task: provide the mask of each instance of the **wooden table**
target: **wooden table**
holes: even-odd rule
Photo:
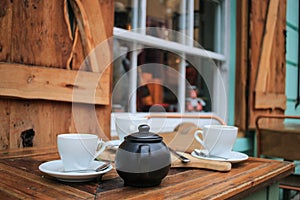
[[[46,148],[27,148],[16,150],[0,151],[0,195],[1,199],[31,198],[48,199],[123,199],[129,198],[134,199],[229,199],[238,199],[252,195],[268,195],[270,199],[278,198],[277,181],[293,172],[295,166],[291,163],[287,162],[272,161],[258,158],[250,158],[246,161],[239,163],[233,165],[230,172],[220,172],[208,170],[196,169],[171,169],[167,177],[163,180],[161,185],[156,187],[144,188],[125,187],[121,178],[113,170],[106,174],[100,179],[84,183],[70,183],[60,182],[55,179],[44,174],[37,169],[41,163],[59,158],[56,147],[48,147]]]

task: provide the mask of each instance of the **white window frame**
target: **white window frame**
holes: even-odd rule
[[[216,48],[220,52],[224,52],[223,54],[194,47],[193,44],[185,44],[166,40],[152,36],[146,35],[145,31],[134,32],[119,28],[114,27],[113,34],[115,38],[128,41],[134,45],[145,45],[172,51],[183,57],[188,54],[211,59],[215,61],[220,73],[219,75],[215,71],[215,77],[221,75],[222,79],[214,78],[214,90],[212,96],[215,100],[212,104],[212,114],[216,114],[227,122],[227,99],[214,98],[221,94],[226,96],[229,87],[228,74],[229,69],[228,65],[229,61],[229,30],[230,24],[229,13],[230,11],[229,0],[213,0],[220,4],[219,10],[218,20],[215,24],[220,30],[216,31],[217,36],[217,40],[216,44],[220,44]],[[133,28],[142,28],[138,30],[146,30],[146,0],[133,0],[133,8],[137,8],[140,9],[139,16],[133,15],[133,21],[137,24],[132,24]],[[133,71],[130,84],[131,91],[135,92],[137,87],[137,52],[133,52],[132,57],[132,69]],[[185,83],[179,82],[179,92],[178,97],[179,105],[185,105]],[[192,38],[193,38],[193,27],[194,15],[188,15],[189,28],[185,34]],[[128,110],[129,113],[137,113],[136,108],[136,95],[133,95]],[[181,4],[189,6],[188,7],[189,14],[194,12],[194,0],[183,0]],[[183,58],[178,72],[185,77],[185,62]],[[181,113],[185,113],[185,107],[181,106],[178,112]],[[221,34],[224,34],[224,42],[221,44]],[[224,26],[221,27],[222,16],[224,16]],[[220,16],[223,11],[224,15]],[[182,22],[186,22],[185,18]],[[143,115],[146,113],[141,113],[139,114]],[[114,127],[113,122],[111,127]]]

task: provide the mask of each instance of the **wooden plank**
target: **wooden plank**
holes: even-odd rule
[[[0,149],[5,149],[9,148],[9,130],[10,130],[8,125],[10,122],[10,104],[8,100],[0,100],[0,131]]]
[[[72,42],[68,36],[68,29],[64,20],[63,5],[64,1],[59,0],[45,1],[32,0],[28,1],[18,0],[14,0],[12,4],[13,11],[12,22],[12,42],[8,43],[11,48],[11,61],[13,62],[27,64],[40,65],[49,67],[66,68],[67,61],[72,49]]]
[[[72,122],[71,126],[72,128],[75,132],[92,133],[96,134],[101,138],[105,140],[109,140],[111,135],[107,135],[107,130],[110,126],[107,121],[102,118],[101,116],[105,116],[105,114],[110,117],[110,113],[109,110],[103,110],[101,106],[96,106],[88,104],[78,104],[76,103],[72,105]]]
[[[17,149],[11,149],[1,150],[0,155],[0,160],[9,158],[10,159],[21,158],[26,159],[26,157],[29,157],[34,158],[47,155],[53,157],[49,160],[57,159],[58,157],[56,156],[58,152],[57,147],[53,145],[54,146],[44,146],[46,145],[39,147],[30,147],[22,149],[23,150]]]
[[[112,57],[112,47],[110,41],[112,40],[108,37],[112,36],[112,32],[110,29],[107,34],[105,27],[107,27],[105,23],[105,15],[103,15],[101,7],[105,4],[97,0],[87,3],[81,0],[71,0],[70,3],[74,13],[78,28],[81,37],[81,41],[85,55],[89,56],[86,58],[89,62],[89,68],[94,72],[101,72],[110,66]],[[112,12],[108,13],[110,17]]]
[[[270,109],[268,108],[274,109],[278,108],[284,110],[286,109],[286,98],[285,94],[275,93],[256,92],[255,95],[256,95],[255,106],[256,109]]]
[[[281,23],[281,19],[286,17],[282,15],[286,12],[281,12],[278,8],[277,2],[270,2],[269,6],[269,10],[266,27],[266,33],[264,37],[261,57],[260,58],[259,68],[256,85],[255,100],[255,109],[278,109],[286,110],[286,101],[284,84],[285,71],[285,67],[281,67],[285,64],[284,53],[281,51],[276,51],[272,50],[280,47],[284,48],[285,44],[283,39],[278,38],[284,36],[281,30],[286,28],[282,26],[286,23]],[[280,82],[281,84],[276,84]]]
[[[0,25],[1,29],[0,34],[0,61],[9,60],[11,60],[11,45],[10,47],[12,32],[12,9],[12,2],[9,0],[1,0],[0,3]]]
[[[57,159],[57,154],[53,154],[54,148],[50,148],[40,148],[42,149],[33,148],[23,149],[24,152],[15,150],[1,151],[0,154],[8,155],[6,158],[0,157],[0,167],[3,177],[0,181],[8,191],[6,193],[23,196],[25,189],[27,194],[43,197],[47,194],[50,198],[56,191],[58,198],[88,198],[93,195],[93,198],[114,199],[172,199],[220,199],[235,198],[240,199],[272,184],[284,177],[292,173],[294,166],[292,163],[263,159],[251,158],[243,162],[234,164],[232,170],[226,173],[208,170],[184,169],[171,169],[167,177],[163,179],[161,185],[154,187],[143,188],[129,187],[125,186],[122,180],[117,174],[115,170],[109,171],[100,182],[74,183],[69,183],[59,182],[48,176],[42,176],[42,173],[36,167],[41,163],[47,161],[50,157],[47,155],[44,160],[42,158],[46,153],[54,155],[50,160]],[[16,191],[16,185],[11,181],[16,179],[19,180],[17,187],[22,187]],[[28,157],[28,153],[33,156]]]
[[[53,138],[52,132],[51,123],[53,119],[53,115],[51,102],[46,102],[42,103],[39,101],[21,101],[15,100],[10,102],[10,111],[11,109],[10,118],[10,125],[9,123],[10,131],[9,144],[10,148],[23,148],[21,136],[22,132],[32,129],[35,133],[33,140],[33,146],[42,146],[53,145],[54,141],[54,136]]]
[[[299,147],[300,139],[300,131],[298,130],[293,130],[295,131],[290,130],[271,128],[263,128],[260,130],[261,146],[261,154],[267,156],[284,158],[290,160],[299,160],[300,158],[300,145]]]
[[[258,69],[258,73],[256,82],[256,86],[255,90],[257,91],[266,92],[267,86],[266,87],[267,82],[267,78],[269,71],[270,67],[270,63],[272,47],[275,31],[277,19],[278,11],[279,0],[270,0],[269,4],[267,17],[266,22],[265,32],[264,34],[261,52]]]
[[[4,164],[0,163],[1,169],[1,173],[3,176],[1,177],[0,184],[3,184],[7,188],[13,188],[9,190],[13,192],[10,194],[18,198],[23,198],[29,195],[34,198],[45,199],[49,198],[60,199],[94,199],[94,194],[89,193],[78,189],[49,180],[46,179],[41,176],[37,176],[33,174],[27,173],[24,177],[24,171]],[[26,187],[17,187],[20,185],[24,186],[27,185]],[[18,184],[16,186],[16,180],[18,180]],[[16,177],[12,180],[11,177]]]
[[[251,0],[250,8],[250,12],[249,25],[251,28],[248,33],[249,34],[248,39],[250,39],[248,52],[249,54],[248,79],[248,90],[246,93],[247,97],[246,101],[247,107],[247,122],[246,120],[247,126],[247,130],[251,130],[255,129],[255,124],[254,122],[257,112],[261,112],[261,110],[255,110],[254,108],[255,100],[254,93],[256,85],[256,81],[258,70],[260,55],[262,46],[265,23],[267,15],[268,4],[268,0],[260,0],[262,1]],[[264,109],[262,112],[265,113]]]
[[[0,61],[8,62],[0,66],[0,93],[1,101],[8,101],[7,108],[15,107],[6,115],[5,111],[0,112],[0,119],[3,120],[1,136],[3,144],[0,148],[21,147],[20,133],[31,126],[36,132],[34,145],[44,145],[55,142],[54,138],[58,133],[67,132],[77,132],[72,116],[72,102],[96,105],[93,113],[87,114],[91,109],[84,111],[86,116],[94,114],[97,118],[97,122],[89,123],[90,118],[82,119],[82,124],[86,124],[86,131],[104,132],[106,136],[110,138],[110,86],[111,82],[110,71],[110,65],[104,68],[100,78],[99,74],[87,72],[88,68],[82,64],[86,55],[83,50],[78,28],[75,24],[73,29],[77,29],[77,38],[71,34],[71,23],[69,19],[66,0],[41,1],[35,0],[24,1],[20,0],[5,0],[0,2],[0,24],[1,30],[5,30],[0,33]],[[113,1],[81,1],[83,5],[95,10],[86,12],[90,23],[94,23],[91,28],[91,34],[96,45],[112,36],[113,26]],[[26,100],[31,110],[26,109],[23,104]],[[100,30],[98,23],[101,19],[104,25]],[[109,55],[110,48],[101,50]],[[6,104],[0,103],[1,108],[5,108]],[[62,69],[75,69],[81,72],[67,70]],[[89,81],[94,82],[95,90]],[[89,99],[89,93],[95,93]],[[22,63],[20,65],[8,63]],[[23,98],[20,100],[13,100],[16,98]],[[51,68],[64,68],[55,70]]]
[[[264,109],[256,109],[255,106],[256,97],[255,99],[256,84],[258,71],[258,67],[260,62],[261,52],[263,42],[264,30],[265,24],[267,20],[267,13],[269,5],[269,1],[267,0],[255,1],[257,0],[251,0],[250,24],[251,30],[249,30],[249,38],[250,42],[248,51],[249,53],[248,80],[247,101],[247,129],[255,129],[255,120],[258,115],[265,114],[280,114],[285,111],[277,108],[272,110],[272,108]],[[275,37],[272,46],[270,65],[270,68],[267,81],[267,89],[266,93],[284,94],[285,82],[285,62],[285,25],[286,1],[279,1],[279,6],[277,19],[274,37]]]
[[[51,129],[55,139],[54,142],[56,145],[56,137],[58,134],[72,132],[76,132],[76,130],[71,128],[72,120],[72,106],[70,103],[64,102],[52,102],[52,106],[53,106],[52,110],[53,114],[52,126]]]
[[[37,67],[38,66],[28,66],[16,64],[1,63],[0,66],[0,96],[25,98],[28,99],[41,99],[58,101],[75,102],[94,104],[101,104],[110,105],[110,91],[108,90],[110,83],[110,78],[109,73],[96,73],[58,69]]]
[[[191,170],[178,173],[170,174],[163,180],[161,185],[153,188],[142,188],[144,189],[129,187],[119,187],[105,190],[102,192],[97,193],[97,197],[106,198],[119,199],[125,196],[129,199],[154,199],[174,199],[172,198],[181,199],[226,199],[234,196],[238,199],[250,194],[256,190],[259,185],[263,184],[267,185],[271,184],[276,180],[272,179],[277,176],[281,177],[291,173],[293,164],[290,164],[288,172],[285,171],[286,163],[263,161],[265,162],[255,161],[250,158],[249,160],[237,165],[230,172],[212,175],[211,172],[203,170]],[[110,184],[108,181],[106,184]],[[241,167],[243,172],[241,172]]]
[[[237,16],[241,16],[236,18],[237,22],[236,32],[241,34],[236,34],[236,39],[237,43],[236,48],[236,68],[235,101],[234,122],[236,126],[238,126],[240,131],[246,132],[247,128],[247,111],[246,113],[247,106],[246,101],[247,103],[247,92],[248,60],[248,33],[249,29],[248,27],[249,21],[248,1],[237,1]]]

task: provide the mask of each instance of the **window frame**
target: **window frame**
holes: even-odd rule
[[[141,12],[137,12],[139,16],[133,14],[136,24],[131,27],[138,28],[136,32],[123,29],[122,28],[114,27],[113,32],[114,37],[132,43],[132,49],[140,45],[144,45],[175,52],[179,55],[184,58],[187,55],[192,55],[212,59],[216,64],[220,72],[219,74],[215,73],[214,82],[215,86],[212,96],[215,97],[221,94],[225,95],[228,94],[229,83],[228,78],[229,64],[229,45],[230,41],[229,34],[230,29],[229,0],[211,0],[219,3],[218,12],[219,10],[218,20],[225,20],[223,22],[219,21],[215,24],[218,24],[217,39],[221,41],[221,34],[224,33],[224,42],[219,44],[217,50],[225,53],[219,53],[198,48],[193,46],[193,44],[185,44],[166,40],[156,37],[151,36],[146,34],[146,9],[147,1],[145,0],[137,1],[139,0],[133,0],[133,5],[138,7]],[[222,100],[215,98],[217,100],[212,103],[212,113],[216,114],[226,120],[227,118],[227,98]],[[133,50],[132,57],[132,62],[131,66],[132,72],[130,82],[131,91],[135,92],[137,85],[137,52]],[[179,105],[185,105],[185,84],[179,81],[178,86],[179,92],[178,97]],[[188,29],[185,34],[186,34],[193,39],[194,15],[186,15],[190,19],[182,21],[189,21]],[[136,106],[136,95],[133,95],[128,108],[128,113],[137,113]],[[187,5],[188,13],[194,13],[194,1],[186,0],[182,0],[182,4]],[[179,69],[179,73],[185,77],[185,62],[183,58]],[[178,111],[180,113],[185,113],[185,107],[181,106]],[[218,78],[216,77],[222,77],[222,81]],[[184,10],[186,7],[182,6]]]

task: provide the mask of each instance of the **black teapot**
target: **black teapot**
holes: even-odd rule
[[[123,142],[120,145],[116,153],[115,164],[116,170],[119,175],[124,181],[125,185],[140,187],[147,187],[159,185],[164,177],[167,175],[171,165],[171,158],[170,153],[168,148],[162,140],[162,137],[156,134],[149,132],[150,128],[148,125],[140,125],[138,128],[139,132],[134,133],[125,137]]]

